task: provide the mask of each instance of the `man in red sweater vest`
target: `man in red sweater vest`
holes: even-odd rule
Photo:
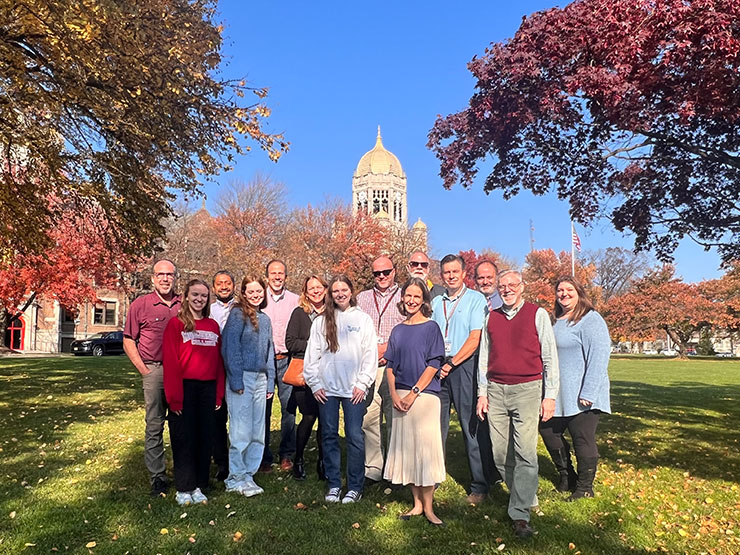
[[[510,491],[508,513],[513,522],[514,533],[521,538],[527,538],[536,533],[530,524],[530,508],[535,500],[538,484],[537,442],[539,418],[546,422],[553,416],[559,385],[559,366],[554,335],[549,315],[544,309],[523,300],[524,286],[520,272],[508,270],[499,273],[498,288],[504,305],[490,312],[486,318],[480,346],[477,415],[483,421],[487,412],[495,463]]]

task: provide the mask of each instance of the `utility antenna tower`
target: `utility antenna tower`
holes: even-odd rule
[[[530,246],[530,252],[534,251],[534,245],[535,241],[534,236],[534,231],[535,229],[533,224],[533,220],[530,218],[529,222]]]

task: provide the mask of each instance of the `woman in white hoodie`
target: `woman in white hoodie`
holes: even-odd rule
[[[371,317],[357,308],[352,281],[345,275],[338,275],[332,279],[329,285],[325,311],[313,321],[304,359],[304,378],[319,404],[319,414],[322,424],[322,442],[325,471],[329,488],[325,501],[332,502],[353,503],[361,498],[364,484],[364,434],[362,430],[362,422],[365,411],[365,397],[375,378],[377,368],[377,337]],[[344,415],[344,427],[347,450],[347,494],[341,499],[341,456],[338,431],[340,404]]]

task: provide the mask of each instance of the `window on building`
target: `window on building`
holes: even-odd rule
[[[94,324],[105,325],[116,325],[116,301],[105,301],[95,305],[94,310]]]
[[[75,321],[75,313],[71,310],[63,307],[62,320],[63,323],[74,323]]]

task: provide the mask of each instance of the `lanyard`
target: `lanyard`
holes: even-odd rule
[[[447,299],[443,299],[443,309],[445,321],[445,340],[448,336],[449,324],[451,319],[461,299],[467,291],[467,287],[464,287],[463,292],[459,295],[455,301],[449,316],[448,316],[446,307]]]
[[[378,295],[376,290],[373,290],[373,298],[376,310],[378,317],[377,332],[380,336],[380,330],[382,317],[385,312],[393,299],[395,295],[395,288],[392,293],[389,293],[389,297],[381,312],[378,302]]]

